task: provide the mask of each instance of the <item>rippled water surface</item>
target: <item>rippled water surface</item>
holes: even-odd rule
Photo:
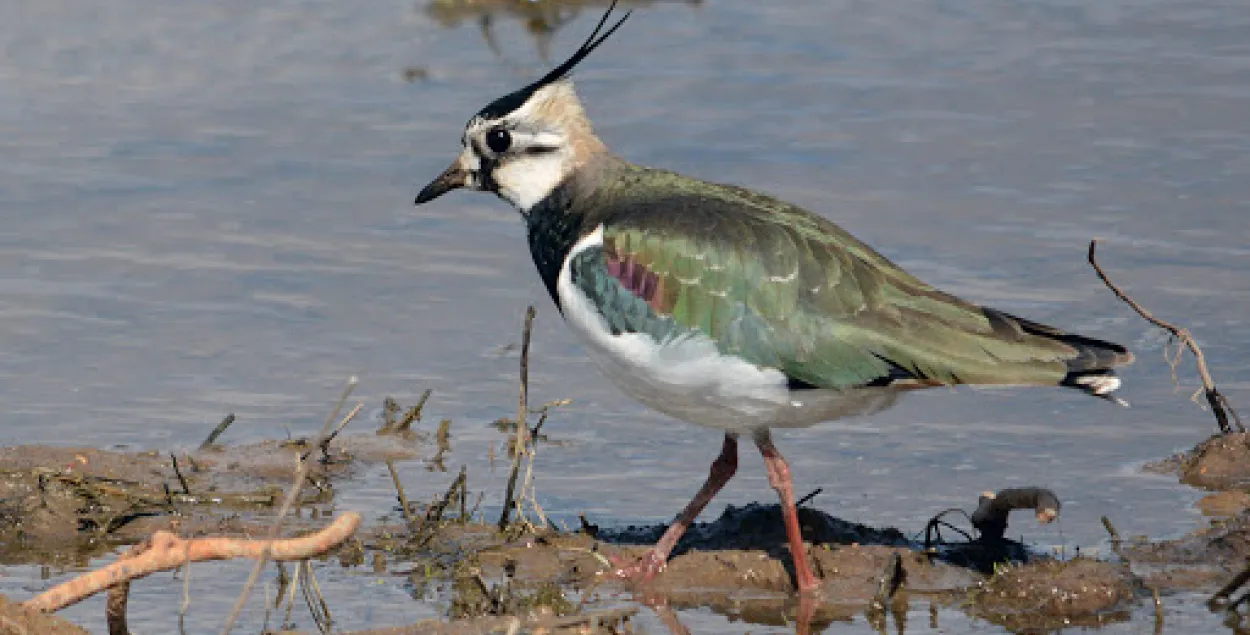
[[[696,489],[719,446],[718,433],[673,422],[625,398],[593,371],[534,275],[516,213],[489,196],[457,193],[417,210],[411,199],[457,152],[462,123],[483,104],[533,78],[584,38],[599,10],[563,8],[555,32],[537,36],[508,10],[493,16],[489,47],[474,10],[439,2],[84,3],[50,0],[0,9],[0,172],[0,394],[4,402],[2,442],[174,449],[193,446],[226,411],[239,416],[226,440],[244,442],[313,430],[349,374],[361,375],[360,397],[371,407],[431,388],[430,415],[454,419],[452,464],[468,464],[473,487],[498,493],[502,477],[487,468],[488,449],[501,438],[487,423],[514,410],[517,329],[526,304],[539,307],[531,374],[535,401],[574,397],[544,428],[565,443],[540,453],[537,489],[548,512],[566,520],[584,512],[602,524],[667,521]],[[1061,524],[1013,528],[1036,547],[1107,550],[1099,515],[1111,516],[1124,534],[1174,537],[1197,527],[1196,492],[1137,468],[1205,437],[1212,422],[1186,398],[1195,385],[1187,366],[1178,391],[1162,358],[1163,339],[1105,291],[1083,260],[1088,239],[1103,237],[1102,263],[1144,304],[1184,323],[1200,336],[1217,377],[1235,404],[1250,399],[1250,5],[1241,0],[825,1],[772,3],[710,0],[647,5],[578,72],[579,88],[603,139],[630,160],[769,191],[831,218],[930,282],[979,302],[1132,346],[1142,360],[1124,373],[1129,410],[1057,390],[935,391],[868,419],[778,434],[801,491],[824,487],[817,506],[843,518],[915,532],[935,510],[972,504],[978,491],[1022,484],[1050,485],[1066,503]],[[323,581],[342,628],[390,625],[442,612],[443,606],[412,600],[400,579],[326,567]],[[212,631],[246,574],[247,564],[225,563],[197,567],[191,623]],[[158,578],[135,585],[131,620],[147,633],[165,629],[178,590]],[[393,503],[390,481],[381,467],[343,486],[337,505],[378,517]],[[737,479],[711,508],[774,497],[752,452]],[[1168,620],[1191,633],[1222,629],[1192,598],[1180,597]],[[907,632],[1000,632],[947,610],[934,628],[923,610]],[[48,585],[30,568],[10,567],[0,590],[20,598]],[[413,463],[404,475],[414,497],[440,491],[449,479]],[[698,632],[739,632],[744,626],[698,610],[683,615]],[[66,612],[78,622],[102,629],[102,599]],[[1143,608],[1140,619],[1106,632],[1138,632],[1153,620]],[[872,632],[863,620],[832,631]]]

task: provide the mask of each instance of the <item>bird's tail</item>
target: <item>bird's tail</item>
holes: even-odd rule
[[[1058,385],[1077,389],[1094,396],[1127,406],[1127,402],[1112,394],[1122,385],[1114,369],[1134,362],[1134,355],[1121,345],[1063,331],[1059,329],[1014,316],[1008,316],[1018,324],[1026,333],[1063,343],[1076,351],[1076,355],[1065,360],[1067,372]]]

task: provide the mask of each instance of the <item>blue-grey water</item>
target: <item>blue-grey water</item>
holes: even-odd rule
[[[543,46],[557,59],[575,48],[599,12],[561,8],[565,23],[545,43],[506,11],[494,16],[492,51],[466,1],[164,3],[129,0],[90,4],[53,0],[0,6],[0,442],[176,449],[195,445],[227,411],[239,418],[224,440],[238,443],[315,430],[348,374],[362,377],[357,397],[373,408],[388,394],[410,402],[430,387],[429,416],[454,419],[451,464],[469,464],[472,487],[498,495],[503,477],[486,464],[499,435],[487,422],[515,411],[516,343],[524,307],[538,306],[531,374],[534,401],[573,397],[544,428],[564,445],[542,447],[537,466],[539,498],[557,519],[585,513],[601,524],[667,521],[686,502],[719,448],[718,433],[675,423],[627,399],[594,372],[533,274],[519,221],[506,205],[485,195],[457,193],[415,210],[414,193],[456,155],[462,124],[483,104],[544,72]],[[1177,389],[1162,354],[1164,339],[1107,292],[1084,262],[1087,240],[1102,237],[1101,262],[1140,302],[1194,330],[1227,396],[1250,411],[1250,5],[1243,0],[793,1],[711,0],[647,5],[577,73],[579,89],[603,139],[628,159],[775,193],[831,218],[930,282],[975,301],[1132,346],[1141,360],[1124,373],[1129,410],[1058,390],[933,391],[874,417],[778,434],[801,491],[824,487],[816,505],[842,518],[915,531],[943,507],[970,507],[981,490],[1032,484],[1052,486],[1064,501],[1062,522],[1041,529],[1023,518],[1012,531],[1040,549],[1108,550],[1099,515],[1110,516],[1123,534],[1175,538],[1204,522],[1191,505],[1200,494],[1138,467],[1205,438],[1213,423],[1189,398],[1197,383],[1191,366],[1182,366]],[[411,599],[402,579],[325,565],[321,580],[341,628],[393,625],[440,614],[445,606]],[[214,563],[193,568],[192,631],[213,631],[247,574],[248,563]],[[143,632],[166,632],[181,588],[164,574],[134,585],[131,620]],[[377,519],[393,502],[391,483],[381,467],[342,486],[337,505]],[[1191,594],[1164,599],[1174,632],[1219,632],[1223,627]],[[709,509],[774,497],[752,451],[737,479]],[[6,566],[0,590],[21,599],[73,573]],[[919,604],[907,632],[1002,632],[951,609],[933,629]],[[413,497],[441,491],[449,479],[412,462],[404,472]],[[695,632],[739,632],[744,628],[703,610],[681,614]],[[103,628],[103,600],[96,598],[65,612],[94,630]],[[1107,633],[1141,632],[1154,624],[1145,608]],[[258,599],[245,615],[243,632],[255,632],[263,615]],[[863,619],[832,631],[872,633]]]

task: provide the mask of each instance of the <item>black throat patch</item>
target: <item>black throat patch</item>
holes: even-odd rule
[[[565,182],[525,213],[528,240],[532,257],[539,274],[556,306],[562,311],[557,291],[557,281],[562,267],[573,246],[580,237],[584,219],[582,215],[570,212],[573,202],[573,184]]]

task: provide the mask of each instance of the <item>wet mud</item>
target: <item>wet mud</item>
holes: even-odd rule
[[[973,596],[973,613],[1012,631],[1046,631],[1071,626],[1095,626],[1129,619],[1128,609],[1134,601],[1139,584],[1127,566],[1083,558],[1078,558],[1067,562],[1046,561],[1026,566],[1006,566],[983,584]]]
[[[192,453],[120,452],[88,448],[29,446],[0,448],[0,562],[79,565],[120,545],[132,544],[159,530],[175,530],[187,536],[210,534],[240,534],[265,526],[261,520],[270,516],[291,481],[297,459],[310,461],[309,482],[299,507],[306,512],[294,519],[295,527],[314,525],[320,509],[333,498],[333,481],[350,477],[356,466],[392,458],[409,458],[417,456],[414,443],[364,434],[340,438],[324,450],[309,447],[307,440],[267,441],[252,445],[227,447],[215,446]]]
[[[1224,435],[1214,435],[1186,452],[1147,465],[1145,469],[1158,473],[1175,473],[1183,483],[1199,488],[1211,490],[1227,490],[1250,489],[1250,463],[1246,460],[1250,453],[1250,433],[1237,432]]]
[[[17,601],[0,596],[0,633],[13,634],[39,633],[45,635],[87,635],[87,631],[60,617],[25,608]]]
[[[1119,551],[1120,556],[1129,562],[1147,585],[1165,592],[1178,589],[1215,588],[1234,576],[1250,559],[1250,436],[1246,432],[1212,436],[1189,451],[1146,466],[1151,471],[1176,474],[1181,482],[1209,491],[1196,505],[1208,519],[1207,524],[1178,539],[1153,542],[1138,541],[1123,546]]]
[[[799,601],[794,594],[793,563],[777,505],[728,506],[716,520],[694,525],[681,540],[667,568],[646,585],[634,586],[615,577],[612,563],[641,557],[663,532],[664,526],[597,527],[588,519],[578,531],[558,531],[519,521],[502,528],[484,522],[469,503],[479,497],[456,478],[446,493],[430,501],[413,501],[389,522],[368,523],[334,555],[339,565],[404,578],[415,598],[433,599],[445,607],[442,618],[370,633],[566,632],[632,633],[631,618],[638,610],[654,611],[676,632],[682,632],[675,609],[705,608],[750,625],[808,624],[809,629],[862,616],[880,621],[888,611],[898,616],[913,602],[951,607],[1014,632],[1042,632],[1074,625],[1091,627],[1128,619],[1130,610],[1156,593],[1219,588],[1250,558],[1250,492],[1246,491],[1250,444],[1243,433],[1208,439],[1191,451],[1152,465],[1152,471],[1172,471],[1183,481],[1212,491],[1200,504],[1209,523],[1178,540],[1118,542],[1106,561],[1081,557],[1059,560],[1002,537],[1001,522],[981,535],[973,525],[959,526],[959,515],[937,514],[928,529],[914,535],[840,520],[806,504],[799,509],[810,561],[823,586],[814,597]],[[437,435],[396,429],[389,417],[382,434],[342,435],[323,447],[301,439],[239,446],[216,446],[181,454],[35,446],[0,448],[0,557],[4,562],[82,566],[92,557],[119,550],[163,529],[187,535],[254,536],[268,527],[299,460],[306,461],[310,473],[296,515],[287,518],[289,532],[323,526],[336,486],[364,469],[392,459],[436,460],[446,448]],[[0,605],[3,632],[77,633],[77,627],[50,616],[31,615],[12,599]],[[1058,499],[1034,514],[1044,523],[1058,514]],[[984,510],[993,496],[987,493],[964,511]],[[1037,489],[1030,501],[1054,496]]]

